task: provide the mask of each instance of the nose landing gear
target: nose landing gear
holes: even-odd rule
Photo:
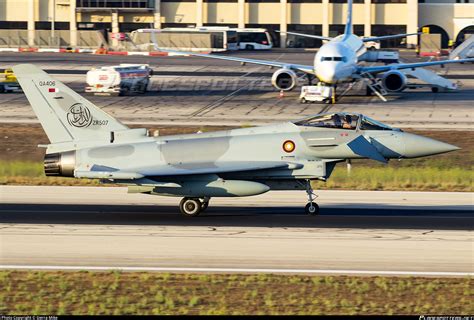
[[[189,217],[193,217],[197,216],[208,207],[210,198],[206,197],[202,199],[196,198],[184,197],[181,201],[179,205],[180,210],[182,214]]]
[[[305,210],[306,214],[311,215],[318,215],[319,213],[319,207],[317,203],[313,202],[313,200],[318,196],[316,195],[315,195],[313,190],[311,186],[311,182],[308,178],[308,180],[306,180],[306,192],[308,196],[308,203],[305,207]]]

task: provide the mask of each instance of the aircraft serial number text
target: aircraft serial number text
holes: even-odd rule
[[[108,120],[93,120],[92,123],[92,125],[95,125],[104,126],[108,124]]]
[[[39,86],[55,86],[55,81],[47,80],[49,81],[39,81]]]

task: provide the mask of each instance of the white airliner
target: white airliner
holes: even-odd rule
[[[279,90],[288,91],[293,89],[297,84],[297,72],[302,72],[316,77],[325,86],[335,87],[338,83],[353,82],[364,78],[371,81],[376,77],[381,78],[381,84],[387,92],[396,92],[404,90],[407,86],[407,75],[397,70],[404,69],[411,69],[453,63],[474,62],[474,59],[445,60],[415,63],[395,63],[387,65],[373,66],[361,66],[359,62],[366,61],[363,56],[366,52],[365,42],[405,37],[419,33],[390,35],[377,37],[362,38],[353,34],[352,13],[352,0],[348,0],[348,11],[344,34],[333,38],[289,32],[286,33],[298,36],[314,38],[329,41],[322,45],[316,55],[312,66],[281,62],[242,58],[189,52],[184,53],[194,56],[276,67],[281,68],[272,75],[272,85]],[[159,51],[176,52],[183,53],[182,51],[164,50],[158,47],[154,33],[161,31],[156,29],[141,29],[137,32],[151,33],[155,48]],[[331,91],[334,92],[331,102],[335,102],[335,90]]]

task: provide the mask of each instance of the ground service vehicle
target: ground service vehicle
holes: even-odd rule
[[[2,72],[0,72],[0,93],[6,92],[21,91],[21,88],[11,68],[7,68],[9,69],[6,69]]]
[[[162,48],[171,49],[182,51],[211,52],[222,52],[230,50],[238,50],[237,33],[236,31],[228,27],[199,27],[195,28],[167,28],[161,29],[152,36],[152,40],[157,42]]]
[[[273,45],[270,34],[266,29],[260,28],[238,28],[234,29],[231,29],[236,31],[238,40],[239,49],[244,50],[267,50],[272,49]]]
[[[105,93],[122,95],[130,93],[145,93],[148,88],[151,76],[153,72],[149,66],[145,64],[141,65],[127,64],[121,64],[117,66],[108,66],[97,69],[93,69],[87,72],[86,80],[88,85],[85,89],[86,92],[99,93]]]

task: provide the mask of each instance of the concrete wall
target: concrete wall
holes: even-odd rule
[[[238,24],[238,3],[222,2],[224,3],[203,3],[203,23],[219,23]]]
[[[162,23],[196,23],[196,7],[195,3],[191,2],[161,2],[161,7]]]
[[[474,3],[464,4],[466,3],[452,4],[426,3],[419,5],[419,26],[432,25],[436,25],[444,29],[448,34],[451,39],[455,39],[460,31],[467,26],[474,25]]]
[[[288,20],[290,24],[321,24],[323,19],[323,8],[321,3],[292,3],[287,5],[289,14],[288,15]],[[321,23],[315,23],[319,21]]]

